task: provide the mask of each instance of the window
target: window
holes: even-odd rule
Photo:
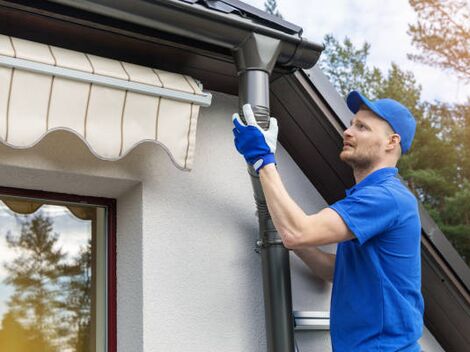
[[[114,235],[115,203],[112,199],[93,198],[0,188],[0,351],[21,352],[90,352],[115,351],[115,264]]]

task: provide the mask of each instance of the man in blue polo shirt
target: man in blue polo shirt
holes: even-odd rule
[[[347,105],[355,115],[343,136],[343,149],[339,157],[353,168],[356,185],[347,191],[345,198],[313,215],[306,215],[289,196],[275,167],[275,152],[277,136],[277,122],[272,118],[269,130],[263,131],[257,124],[250,106],[245,104],[243,111],[247,124],[243,123],[237,113],[233,115],[235,143],[237,149],[259,174],[272,219],[286,247],[292,249],[310,268],[316,276],[333,282],[330,321],[333,351],[405,351],[415,352],[420,351],[418,341],[422,334],[424,304],[421,292],[420,235],[421,231],[417,202],[415,198],[397,177],[396,165],[401,155],[410,149],[416,128],[415,120],[407,108],[393,99],[383,99],[372,102],[354,90],[347,96]],[[315,246],[338,242],[336,256],[322,251]]]

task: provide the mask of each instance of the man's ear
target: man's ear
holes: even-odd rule
[[[399,134],[395,133],[389,135],[388,142],[386,148],[387,151],[392,151],[390,150],[398,149],[400,146],[401,138]]]

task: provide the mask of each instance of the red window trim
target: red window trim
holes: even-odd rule
[[[106,207],[108,211],[108,237],[107,241],[108,245],[108,323],[108,352],[117,352],[117,321],[116,278],[116,199],[58,193],[25,189],[5,187],[0,187],[0,195],[4,195],[33,198],[55,201],[61,201],[87,204]]]

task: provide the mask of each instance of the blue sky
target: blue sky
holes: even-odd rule
[[[278,7],[284,18],[302,27],[306,38],[321,43],[325,34],[332,33],[336,38],[342,40],[347,34],[356,46],[361,46],[364,41],[371,43],[371,53],[368,61],[370,65],[375,66],[386,72],[393,61],[402,68],[413,72],[417,80],[422,86],[422,99],[430,101],[439,100],[447,102],[465,102],[470,93],[470,86],[458,81],[452,74],[429,66],[412,62],[406,58],[407,53],[416,52],[411,43],[410,37],[407,33],[409,23],[415,23],[416,15],[409,5],[408,0],[381,1],[377,0],[330,0],[326,1],[292,0],[277,0]],[[264,0],[243,0],[249,4],[264,9]]]

